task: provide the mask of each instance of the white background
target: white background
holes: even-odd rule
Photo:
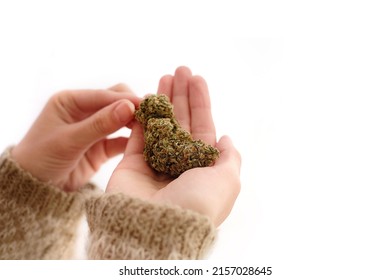
[[[159,78],[164,74],[173,73],[177,66],[186,65],[206,79],[209,85],[218,136],[229,134],[242,155],[242,191],[230,216],[220,228],[218,241],[210,255],[209,260],[255,260],[262,266],[274,266],[273,279],[389,279],[390,251],[389,205],[390,137],[390,10],[385,1],[144,1],[91,1],[0,1],[0,147],[4,148],[20,140],[50,96],[59,90],[71,88],[105,88],[120,82],[127,83],[139,96],[156,91]],[[93,181],[104,187],[119,157],[102,168]]]

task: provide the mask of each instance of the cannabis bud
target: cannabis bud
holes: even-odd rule
[[[168,97],[164,95],[150,95],[141,102],[140,107],[135,113],[136,119],[143,125],[145,142],[144,152],[144,157],[151,167],[157,171],[163,173],[176,177],[187,170],[198,167],[206,167],[212,165],[219,156],[219,151],[215,148],[207,144],[200,140],[193,140],[191,134],[182,128],[181,128],[174,115],[173,110],[173,106],[169,101]]]

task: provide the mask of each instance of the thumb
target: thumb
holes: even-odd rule
[[[73,139],[81,146],[87,146],[94,143],[99,140],[118,130],[123,127],[131,121],[134,117],[134,113],[135,109],[134,104],[127,100],[123,99],[116,102],[110,105],[105,107],[97,112],[86,119],[74,125],[72,133],[74,135]]]
[[[241,163],[241,156],[240,154],[234,146],[232,141],[230,137],[226,135],[221,137],[216,146],[220,151],[221,153],[215,164],[216,167],[228,167],[233,171],[240,173]]]

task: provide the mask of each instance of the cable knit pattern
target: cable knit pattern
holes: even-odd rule
[[[43,183],[39,181],[18,166],[9,156],[9,151],[7,151],[0,157],[0,259],[66,259],[72,257],[74,245],[75,231],[81,217],[85,203],[86,196],[81,193],[66,193],[48,184]]]
[[[215,229],[210,220],[206,217],[192,211],[173,206],[154,204],[120,194],[112,194],[89,200],[87,204],[87,218],[91,233],[91,237],[88,252],[90,258],[97,259],[197,259],[202,258],[213,242],[215,237]]]

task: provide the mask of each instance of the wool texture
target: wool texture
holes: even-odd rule
[[[185,210],[176,206],[157,204],[129,197],[122,194],[112,194],[89,200],[87,204],[87,218],[91,233],[91,238],[88,251],[90,258],[105,259],[136,259],[140,260],[179,259],[201,259],[213,243],[216,231],[212,223],[207,217],[190,210]]]
[[[19,166],[10,156],[10,149],[0,157],[0,259],[69,259],[73,257],[77,228],[82,216],[86,213],[90,233],[87,252],[88,258],[93,259],[199,259],[204,257],[215,239],[216,230],[209,218],[198,213],[180,208],[176,206],[155,204],[121,194],[100,194],[92,184],[88,184],[79,191],[75,192],[65,192],[48,183],[41,182]]]
[[[83,212],[86,196],[81,193],[66,193],[47,183],[40,182],[30,174],[19,167],[17,163],[10,158],[8,149],[0,158],[0,259],[67,259],[72,258],[75,238],[75,232]]]

